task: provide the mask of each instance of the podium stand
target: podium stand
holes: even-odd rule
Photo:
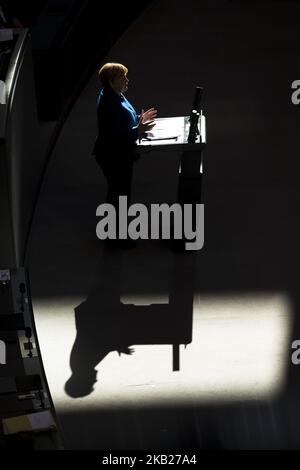
[[[152,136],[139,142],[137,152],[141,154],[158,151],[180,153],[178,172],[177,201],[180,205],[187,204],[197,205],[201,203],[201,196],[203,168],[203,152],[206,146],[206,120],[201,111],[198,123],[198,132],[194,143],[189,143],[188,138],[190,130],[190,120],[189,116],[162,118],[154,120],[156,124],[151,132]],[[173,322],[180,326],[179,331],[172,337],[173,355],[173,370],[177,372],[180,368],[180,344],[186,345],[192,341],[193,301],[193,290],[196,262],[195,251],[190,251],[189,257],[174,258],[173,287],[170,296],[169,306],[161,306],[160,315],[173,315]],[[179,252],[186,252],[185,245],[186,239],[173,240],[173,250]]]
[[[138,145],[137,152],[141,154],[158,151],[177,152],[181,153],[179,162],[178,175],[177,202],[182,205],[185,204],[201,204],[201,198],[203,167],[203,154],[206,144],[206,120],[201,111],[198,124],[198,133],[194,143],[189,143],[188,139],[190,127],[190,120],[189,116],[161,118],[155,120],[156,125],[149,134],[151,136],[140,140]],[[173,247],[182,251],[184,246],[185,240],[177,240]]]
[[[206,121],[205,116],[201,113],[198,125],[198,129],[199,133],[196,139],[195,143],[188,143],[189,127],[189,116],[180,117],[160,118],[155,120],[156,124],[151,133],[151,137],[139,140],[137,152],[141,154],[158,151],[174,152],[181,152],[180,162],[178,170],[178,203],[201,203],[201,182],[203,171],[202,153],[206,145]]]

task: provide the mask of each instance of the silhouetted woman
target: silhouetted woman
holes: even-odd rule
[[[113,204],[117,209],[119,195],[126,195],[130,203],[133,164],[138,158],[136,152],[137,140],[143,136],[153,128],[157,111],[153,108],[138,115],[133,107],[124,95],[128,88],[129,81],[127,77],[128,70],[124,65],[117,63],[106,63],[99,71],[99,76],[102,88],[98,97],[97,105],[98,127],[98,135],[94,149],[96,160],[102,169],[108,183],[107,202]]]

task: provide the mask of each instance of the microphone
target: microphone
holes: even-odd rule
[[[189,121],[190,121],[190,126],[188,138],[188,143],[195,143],[196,141],[197,135],[199,135],[198,124],[199,119],[200,115],[200,104],[202,97],[204,89],[204,88],[200,86],[196,86],[196,88],[193,103]]]
[[[192,109],[192,111],[195,110],[199,113],[200,113],[200,104],[202,97],[204,89],[204,88],[200,86],[196,86],[196,87],[193,104]]]

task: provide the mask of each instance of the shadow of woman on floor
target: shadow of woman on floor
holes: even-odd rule
[[[143,344],[141,345],[168,344],[173,345],[173,370],[179,370],[179,345],[191,343],[192,337],[192,322],[195,260],[194,256],[185,254],[166,257],[169,273],[169,304],[147,304],[143,305],[125,304],[121,303],[121,277],[123,270],[126,274],[126,267],[124,263],[134,264],[135,261],[142,264],[146,270],[149,265],[149,259],[153,259],[153,252],[142,251],[132,257],[126,257],[123,250],[114,250],[104,249],[99,265],[100,272],[96,277],[96,282],[86,300],[75,308],[76,338],[71,352],[70,363],[72,374],[65,384],[65,390],[68,395],[74,398],[86,396],[92,393],[94,385],[97,380],[96,366],[111,352],[115,351],[119,353],[129,354],[133,353],[132,345]],[[151,290],[151,284],[146,287]]]
[[[101,274],[96,285],[85,301],[75,308],[76,338],[71,352],[70,363],[72,374],[65,385],[65,390],[68,395],[75,398],[88,395],[93,391],[93,387],[97,380],[97,372],[95,368],[110,352],[115,351],[126,354],[132,354],[134,350],[124,343],[126,324],[126,311],[128,314],[128,306],[123,305],[120,301],[120,279],[122,256],[122,251],[118,250],[114,251],[104,250],[101,262]]]

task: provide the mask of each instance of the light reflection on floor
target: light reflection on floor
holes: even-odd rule
[[[133,345],[135,350],[133,355],[120,355],[115,351],[110,352],[97,367],[97,381],[91,394],[85,397],[74,399],[65,394],[64,386],[70,375],[69,359],[76,333],[74,318],[74,308],[84,300],[83,298],[68,298],[52,300],[35,300],[34,308],[40,345],[49,386],[57,410],[62,409],[99,408],[111,406],[121,408],[128,405],[144,406],[186,403],[194,404],[270,398],[281,390],[285,382],[285,374],[289,362],[292,321],[292,314],[288,298],[285,294],[267,294],[212,296],[196,294],[194,300],[193,325],[193,341],[186,347],[180,345],[180,371],[174,372],[172,368],[172,345]],[[143,304],[151,303],[151,298],[145,298]]]

